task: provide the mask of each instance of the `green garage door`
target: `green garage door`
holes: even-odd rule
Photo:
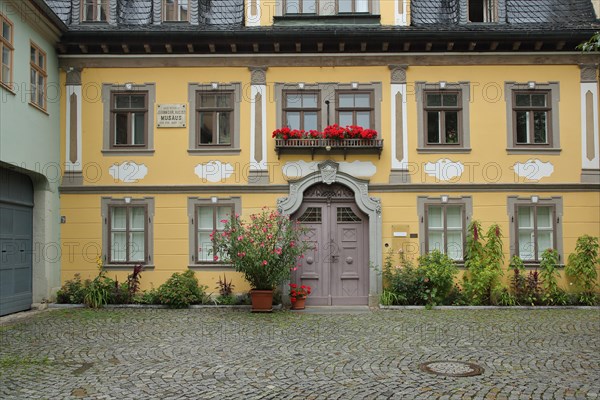
[[[0,167],[0,316],[29,309],[32,303],[32,244],[33,220],[32,216],[33,204],[33,189],[31,180],[26,176]]]

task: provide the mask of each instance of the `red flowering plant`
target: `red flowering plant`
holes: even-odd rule
[[[291,139],[304,139],[307,135],[304,130],[292,129],[288,127],[284,127],[275,130],[272,134],[272,137],[278,139],[282,139],[286,140]]]
[[[333,124],[326,127],[323,132],[323,137],[327,139],[335,139],[342,140],[342,139],[346,138],[346,128],[342,127],[337,124]]]
[[[300,224],[274,210],[263,209],[260,213],[250,215],[249,221],[244,222],[237,215],[229,220],[223,220],[224,229],[211,235],[215,251],[214,260],[232,264],[236,271],[241,272],[252,288],[259,290],[271,290],[276,286],[289,279],[291,272],[297,268],[297,263],[307,248],[307,244],[302,241],[304,229]]]
[[[308,297],[311,293],[311,286],[301,285],[298,289],[298,285],[294,283],[290,283],[289,285],[290,289],[289,295],[292,303],[295,303],[298,299],[302,299]]]
[[[351,125],[353,126],[345,126],[345,137],[352,139],[374,139],[377,135],[377,131],[370,129],[366,129],[360,126]]]
[[[271,134],[273,138],[286,140],[291,139],[333,139],[337,140],[350,139],[372,139],[376,138],[378,134],[376,130],[363,128],[363,127],[354,125],[343,127],[337,124],[333,124],[326,127],[322,132],[315,130],[306,131],[285,127],[277,129]]]

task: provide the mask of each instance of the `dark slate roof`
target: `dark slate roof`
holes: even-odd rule
[[[118,24],[135,25],[147,25],[152,23],[152,0],[118,0],[117,5],[117,16]]]
[[[529,24],[533,23],[546,24],[572,24],[584,22],[593,22],[597,19],[591,0],[504,0],[506,5],[506,19],[499,24]],[[459,23],[460,7],[468,5],[466,0],[411,0],[411,21],[414,26],[435,24],[440,25],[454,24]]]
[[[202,23],[212,26],[223,25],[243,25],[244,9],[244,0],[221,0],[217,1],[209,0],[200,0],[199,11],[200,19]]]
[[[528,23],[561,23],[568,22],[572,23],[593,21],[596,18],[593,6],[590,0],[507,0],[507,22],[515,24]]]
[[[432,24],[456,24],[459,20],[459,0],[411,0],[411,20],[413,25]]]
[[[199,24],[205,26],[226,26],[237,25],[241,26],[243,23],[243,6],[244,0],[190,0],[198,2]],[[147,26],[152,25],[153,5],[153,0],[117,0],[117,25],[128,26]],[[65,24],[71,25],[71,18],[72,0],[45,0],[46,2]],[[95,30],[99,28],[92,25],[85,25],[74,29],[81,30]],[[178,30],[175,26],[179,24],[164,24]],[[114,27],[105,27],[102,29],[114,29]],[[197,25],[191,25],[197,29]],[[77,24],[71,26],[74,28]]]
[[[44,0],[47,4],[52,10],[65,24],[69,25],[71,21],[71,0]]]

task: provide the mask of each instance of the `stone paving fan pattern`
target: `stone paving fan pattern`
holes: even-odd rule
[[[0,398],[13,399],[143,399],[497,399],[597,399],[600,391],[600,312],[596,310],[510,310],[378,311],[356,314],[303,314],[288,312],[258,315],[246,311],[131,309],[93,311],[84,309],[47,312],[17,324],[0,326]],[[421,371],[419,366],[425,362],[449,360],[477,364],[484,369],[483,375],[468,377],[439,376]]]

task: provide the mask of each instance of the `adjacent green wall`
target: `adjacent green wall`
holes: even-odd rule
[[[13,91],[0,86],[0,165],[6,167],[14,166],[16,171],[29,175],[34,183],[34,197],[33,298],[34,303],[50,298],[53,292],[60,284],[60,260],[61,256],[59,231],[60,225],[58,186],[60,182],[60,113],[59,102],[61,93],[59,84],[58,61],[54,46],[58,38],[56,28],[49,24],[34,8],[30,7],[28,0],[0,0],[0,12],[13,23]],[[47,54],[47,111],[43,112],[29,104],[30,47],[32,41]]]

